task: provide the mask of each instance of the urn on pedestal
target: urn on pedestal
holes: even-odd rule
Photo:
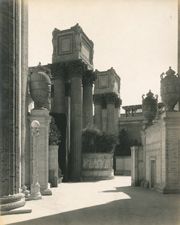
[[[174,108],[180,98],[180,79],[179,75],[175,75],[175,71],[172,70],[170,66],[169,69],[166,73],[166,75],[167,76],[163,77],[164,73],[162,73],[160,77],[161,77],[161,93],[162,101],[164,104],[167,112],[168,111],[175,111]]]
[[[142,98],[143,114],[145,118],[148,122],[150,124],[151,124],[153,120],[156,116],[157,112],[157,105],[158,97],[156,94],[156,98],[155,98],[153,93],[151,91],[151,90],[145,95],[147,96],[145,99],[143,94]]]
[[[30,76],[30,80],[29,85],[31,97],[35,104],[35,109],[42,109],[46,108],[46,109],[50,110],[50,103],[51,85],[51,81],[49,75],[48,77],[49,72],[47,68],[42,67],[40,63],[39,64],[36,68],[35,68],[33,72]]]

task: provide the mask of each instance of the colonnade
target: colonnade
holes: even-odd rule
[[[55,63],[49,65],[52,71],[53,81],[54,85],[53,90],[54,90],[52,104],[52,113],[59,113],[66,114],[67,123],[66,126],[66,146],[64,150],[66,153],[66,158],[70,157],[69,158],[69,165],[70,169],[69,174],[69,179],[77,181],[81,179],[81,163],[82,133],[82,129],[88,125],[93,123],[93,109],[92,88],[95,77],[95,73],[87,68],[86,64],[80,60],[74,60],[74,61]]]
[[[116,93],[105,93],[103,94],[94,94],[93,99],[94,99],[95,113],[95,117],[94,122],[95,120],[95,125],[98,129],[112,133],[118,133],[119,128],[118,127],[118,121],[120,113],[120,110],[121,100]]]

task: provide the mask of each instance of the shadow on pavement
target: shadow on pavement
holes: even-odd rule
[[[58,214],[39,218],[17,223],[12,223],[15,225],[80,225],[180,225],[180,195],[164,195],[148,190],[138,187],[127,187],[116,187],[116,190],[112,190],[104,191],[103,193],[117,192],[121,192],[127,194],[131,199],[122,199],[113,201],[106,204],[85,208]]]

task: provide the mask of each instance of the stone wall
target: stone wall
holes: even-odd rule
[[[180,112],[165,112],[162,116],[160,120],[152,126],[148,127],[144,130],[143,141],[144,146],[143,147],[143,170],[144,185],[148,184],[149,187],[154,189],[163,193],[175,193],[180,191],[180,150],[179,152],[180,144]]]
[[[131,156],[115,156],[115,175],[131,175]]]

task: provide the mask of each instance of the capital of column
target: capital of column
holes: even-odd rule
[[[83,76],[83,80],[82,81],[83,85],[92,86],[93,86],[94,83],[97,78],[97,74],[91,70],[88,70],[84,72]]]
[[[119,98],[117,98],[115,102],[115,108],[120,108],[121,104],[122,104],[122,100]]]
[[[75,61],[71,61],[67,63],[67,66],[69,78],[76,77],[82,78],[83,76],[83,75],[87,69],[87,65],[80,60],[73,60]]]
[[[51,70],[52,76],[53,78],[57,78],[60,77],[65,78],[66,72],[67,74],[66,70],[66,66],[64,62],[60,62],[58,63],[48,64]]]
[[[101,105],[102,103],[102,95],[100,94],[94,94],[93,96],[93,100],[95,105]]]
[[[115,104],[116,101],[118,97],[117,94],[113,93],[107,93],[105,94],[104,95],[105,100],[106,98],[107,104]]]

